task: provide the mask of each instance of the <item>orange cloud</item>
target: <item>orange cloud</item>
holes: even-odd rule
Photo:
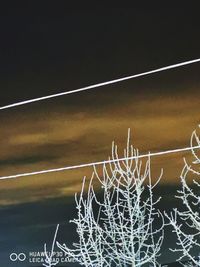
[[[166,95],[162,97],[157,95],[148,98],[137,96],[122,97],[122,101],[113,96],[113,102],[107,103],[104,96],[98,100],[103,104],[95,108],[95,105],[88,109],[88,103],[74,109],[65,105],[56,106],[56,112],[52,109],[48,107],[48,114],[46,111],[48,104],[38,111],[34,111],[30,109],[25,113],[14,113],[16,116],[8,116],[6,123],[0,125],[1,150],[0,151],[0,176],[39,170],[97,161],[107,159],[111,151],[111,143],[114,138],[121,152],[126,143],[127,129],[131,127],[132,133],[132,141],[135,147],[139,148],[141,153],[152,151],[158,151],[175,148],[188,146],[191,133],[199,123],[199,101],[197,97],[192,95],[183,94],[182,96],[171,97]],[[16,180],[0,181],[0,204],[7,204],[39,200],[50,197],[57,197],[65,195],[73,195],[75,190],[79,189],[83,175],[91,175],[92,169],[80,169],[72,171],[60,173],[48,174],[22,178]],[[174,183],[178,182],[178,177],[181,170],[183,153],[152,159],[153,170],[157,175],[162,166],[164,170],[163,182],[168,183]],[[189,153],[185,154],[189,157]]]

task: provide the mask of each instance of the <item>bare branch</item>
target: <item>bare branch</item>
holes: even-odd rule
[[[194,158],[193,163],[192,161],[193,166],[190,166],[184,158],[184,166],[181,173],[180,177],[181,181],[181,188],[178,192],[177,198],[181,199],[183,206],[185,209],[182,211],[175,209],[174,212],[169,215],[165,213],[165,215],[168,219],[176,234],[177,238],[177,243],[178,248],[170,249],[175,252],[178,252],[182,255],[177,259],[180,260],[185,259],[190,261],[184,265],[188,267],[195,266],[200,266],[200,258],[192,256],[192,249],[196,248],[200,249],[200,195],[196,192],[195,187],[199,188],[200,184],[196,180],[200,175],[200,171],[198,170],[200,163],[200,159],[197,153],[193,148],[194,144],[200,145],[200,141],[197,135],[196,131],[194,131],[191,136],[191,140],[190,141],[192,154]],[[192,174],[192,185],[187,181]],[[177,223],[179,219],[181,223]],[[186,227],[189,229],[186,232]]]
[[[76,196],[77,217],[72,221],[76,226],[76,230],[79,238],[79,242],[74,244],[73,248],[69,248],[64,244],[57,243],[58,247],[64,251],[68,257],[72,258],[78,263],[87,267],[108,267],[113,266],[125,267],[129,266],[134,267],[140,267],[147,264],[155,267],[158,263],[157,259],[159,255],[164,236],[164,217],[155,207],[159,199],[154,200],[152,188],[161,180],[162,173],[154,184],[152,184],[150,159],[150,155],[145,163],[138,158],[139,152],[132,147],[129,142],[130,132],[128,135],[127,147],[124,151],[125,160],[121,162],[119,160],[117,147],[113,142],[112,147],[112,158],[116,161],[107,165],[104,164],[103,169],[102,176],[100,176],[94,167],[94,173],[89,183],[86,196],[84,195],[85,187],[85,178],[83,181],[82,189],[79,198]],[[93,190],[93,182],[95,178],[100,182],[102,197]],[[155,220],[160,220],[160,225],[156,228],[154,224]],[[137,157],[134,160],[129,158],[133,156]]]

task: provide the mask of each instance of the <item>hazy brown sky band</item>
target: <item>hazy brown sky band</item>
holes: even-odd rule
[[[68,105],[61,103],[52,105],[47,103],[38,109],[31,109],[27,107],[25,111],[21,112],[7,113],[6,119],[1,115],[2,122],[0,132],[1,147],[0,154],[1,176],[5,175],[32,171],[38,169],[48,169],[54,166],[66,166],[102,160],[108,158],[111,152],[111,143],[114,139],[119,147],[119,155],[123,155],[123,149],[126,144],[127,129],[131,127],[133,145],[143,153],[150,151],[160,151],[177,147],[184,147],[189,146],[190,135],[199,123],[199,95],[196,89],[185,88],[185,93],[171,95],[161,92],[147,97],[130,93],[127,87],[117,94],[113,94],[111,89],[106,91],[107,95],[103,94],[98,94],[96,99],[87,95],[82,96],[76,95],[77,103],[82,103],[73,107],[73,101]],[[0,204],[7,204],[40,200],[45,198],[72,195],[80,189],[82,178],[85,175],[91,176],[92,168],[77,170],[62,173],[46,174],[33,177],[26,177],[16,181],[1,181],[0,194]],[[180,173],[183,163],[182,157],[187,156],[190,160],[190,153],[182,153],[180,154],[163,156],[152,160],[153,175],[159,175],[160,169],[164,167],[163,183],[178,183]],[[72,96],[67,101],[73,100]],[[98,105],[94,104],[98,99]]]

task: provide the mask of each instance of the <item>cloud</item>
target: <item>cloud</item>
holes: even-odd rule
[[[199,103],[197,95],[185,94],[172,96],[159,94],[146,97],[136,96],[126,91],[117,96],[108,93],[108,97],[99,93],[98,105],[90,104],[91,97],[84,96],[81,102],[81,96],[77,96],[77,103],[74,108],[72,104],[68,106],[62,102],[53,108],[47,104],[37,110],[28,107],[26,112],[16,111],[12,117],[10,113],[0,126],[0,138],[1,142],[0,157],[0,176],[52,168],[67,166],[107,159],[111,152],[111,142],[115,139],[121,153],[126,142],[128,128],[132,129],[132,140],[135,147],[139,148],[141,153],[145,153],[149,151],[157,151],[188,146],[191,133],[199,123]],[[0,204],[6,204],[35,201],[50,197],[73,195],[78,188],[84,175],[91,175],[92,169],[81,169],[68,172],[42,175],[1,182]],[[161,167],[166,168],[164,182],[169,183],[176,183],[178,179],[178,174],[181,170],[183,153],[171,156],[152,159],[154,171],[158,174]]]

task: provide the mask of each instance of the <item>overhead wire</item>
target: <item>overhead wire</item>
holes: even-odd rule
[[[1,175],[0,180],[10,179],[13,179],[21,177],[37,175],[49,173],[58,172],[69,170],[73,170],[78,168],[82,168],[95,166],[105,164],[112,163],[120,161],[133,159],[140,158],[156,156],[182,152],[191,150],[192,149],[196,149],[200,148],[200,146],[192,146],[194,147],[189,146],[191,147],[180,148],[163,151],[158,152],[148,153],[130,157],[126,157],[115,159],[110,159],[102,161],[87,163],[76,165],[69,166],[65,166],[60,168],[56,168],[44,170],[29,172],[22,173],[11,175],[6,176],[2,176]]]
[[[54,94],[44,96],[18,102],[17,102],[3,106],[0,107],[0,110],[3,110],[13,108],[19,106],[26,105],[32,103],[41,101],[58,97],[62,96],[76,93],[89,90],[108,85],[113,84],[132,79],[145,76],[156,73],[176,68],[181,67],[199,62],[200,62],[200,58],[196,58],[198,59],[195,59],[167,66],[152,70],[132,75],[112,80],[87,86],[72,90],[62,92]]]

